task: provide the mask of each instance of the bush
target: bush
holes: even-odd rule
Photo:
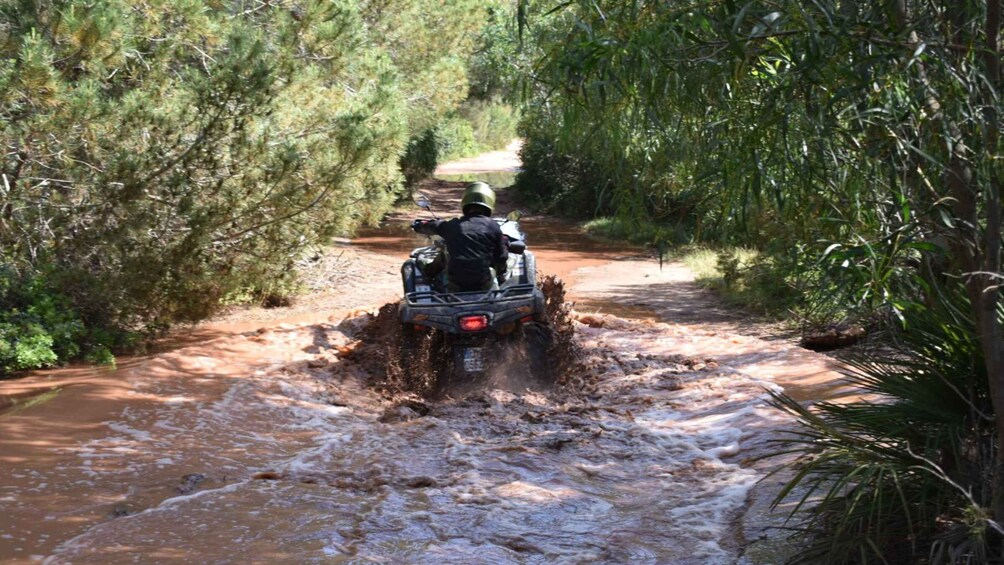
[[[481,148],[475,139],[472,123],[457,115],[452,115],[441,122],[435,129],[437,153],[440,162],[444,162],[465,157],[476,155],[481,152]]]
[[[505,148],[516,136],[517,117],[515,110],[507,104],[473,99],[465,102],[458,111],[445,117],[435,127],[424,130],[421,134],[411,139],[399,163],[407,186],[412,187],[418,182],[432,175],[439,163],[476,155],[483,152]]]
[[[547,121],[539,121],[525,115],[521,126],[524,142],[520,150],[520,155],[523,167],[516,180],[516,188],[522,200],[536,209],[551,211],[567,217],[592,217],[612,214],[610,189],[611,184],[596,165],[586,158],[561,152],[558,148],[556,139],[547,130]]]
[[[777,317],[794,314],[800,316],[808,307],[809,274],[781,258],[753,249],[738,247],[724,247],[716,248],[696,246],[676,250],[676,255],[694,274],[697,282],[714,291],[727,302],[768,316]]]
[[[685,243],[685,234],[675,226],[665,226],[646,221],[642,221],[615,217],[601,217],[588,222],[583,226],[588,233],[594,234],[608,239],[626,241],[637,244],[648,245],[656,245],[658,241],[668,244],[678,244]]]
[[[17,303],[1,314],[4,370],[49,365],[79,354],[108,358],[91,328],[106,328],[109,334],[158,331],[173,323],[202,320],[231,298],[244,295],[277,305],[291,286],[289,266],[303,250],[379,218],[389,209],[403,182],[400,161],[411,179],[436,166],[423,133],[458,107],[468,88],[464,61],[473,51],[487,12],[477,1],[397,0],[377,11],[366,3],[317,1],[265,4],[247,12],[216,1],[167,2],[151,13],[120,0],[55,2],[0,2],[0,260],[20,274],[7,283],[42,285],[8,292],[4,299]]]
[[[747,248],[730,248],[718,252],[716,257],[718,270],[722,277],[713,286],[729,300],[768,315],[777,316],[787,314],[804,309],[806,294],[806,272],[797,266],[786,261],[787,257],[778,257]]]
[[[42,276],[26,279],[17,276],[7,269],[0,269],[0,376],[17,371],[50,367],[83,355],[96,362],[115,363],[110,348],[127,344],[131,336],[124,334],[117,335],[91,328],[72,306],[70,299],[49,286],[48,279]]]
[[[962,315],[968,303],[963,290],[956,287],[933,309],[906,312],[907,329],[896,334],[882,350],[869,350],[848,361],[847,381],[868,396],[868,400],[845,403],[818,402],[811,410],[782,394],[774,394],[775,405],[796,417],[801,426],[779,442],[778,452],[799,455],[790,465],[795,475],[775,501],[798,498],[792,517],[800,519],[800,529],[811,541],[794,561],[831,564],[892,563],[986,563],[993,553],[990,514],[992,469],[995,453],[993,410],[977,335],[971,320]]]
[[[458,112],[461,117],[471,125],[474,141],[480,151],[489,151],[502,149],[509,145],[517,136],[517,129],[519,118],[517,111],[507,103],[485,100],[470,99],[461,106]]]
[[[427,129],[420,135],[410,140],[403,155],[400,160],[399,164],[407,186],[412,187],[420,181],[430,176],[434,172],[439,161],[439,149],[435,129]]]

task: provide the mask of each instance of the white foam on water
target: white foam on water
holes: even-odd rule
[[[170,405],[175,405],[191,403],[197,402],[196,399],[188,396],[180,395],[173,395],[162,400],[165,404]]]
[[[129,436],[134,440],[138,442],[147,442],[151,441],[152,437],[150,433],[143,430],[139,430],[121,422],[104,422],[108,427],[114,431]]]

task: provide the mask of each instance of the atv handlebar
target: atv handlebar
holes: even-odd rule
[[[425,235],[434,235],[434,231],[432,225],[433,220],[427,220],[415,219],[411,224],[411,228],[416,232]]]

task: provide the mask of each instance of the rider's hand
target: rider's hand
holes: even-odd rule
[[[417,219],[412,222],[411,226],[413,230],[418,231],[420,227],[421,226],[426,222],[420,219]]]

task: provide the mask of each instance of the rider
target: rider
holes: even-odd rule
[[[466,291],[487,290],[493,287],[493,275],[501,281],[506,273],[508,254],[504,237],[499,226],[491,217],[495,201],[495,193],[486,182],[474,182],[466,185],[461,204],[463,216],[448,221],[440,220],[415,220],[411,226],[416,232],[426,235],[440,235],[445,242],[449,259],[447,268],[450,290]],[[442,268],[443,257],[441,253],[425,270],[428,275],[434,277]]]

